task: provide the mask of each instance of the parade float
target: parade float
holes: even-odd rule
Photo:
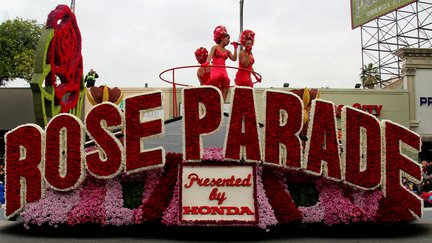
[[[164,136],[165,124],[162,119],[143,119],[143,113],[163,109],[164,92],[153,91],[124,99],[124,110],[117,107],[121,94],[106,88],[90,91],[94,106],[83,121],[79,118],[85,90],[82,75],[81,39],[74,15],[67,6],[59,5],[48,17],[46,32],[42,35],[35,72],[31,86],[35,93],[35,112],[39,115],[38,124],[24,124],[8,132],[6,136],[6,217],[21,216],[26,227],[47,226],[55,227],[88,224],[122,226],[145,224],[149,223],[178,227],[198,226],[247,227],[270,229],[275,226],[301,223],[331,225],[366,223],[380,224],[407,222],[422,218],[423,201],[402,185],[402,176],[418,183],[421,179],[420,165],[406,154],[417,154],[421,147],[421,136],[390,120],[379,120],[369,113],[347,106],[340,109],[342,132],[338,132],[336,118],[338,112],[335,104],[318,98],[317,90],[288,92],[269,89],[264,92],[265,123],[258,124],[254,89],[249,87],[236,87],[231,89],[231,108],[226,119],[223,113],[223,100],[221,91],[213,86],[187,87],[182,90],[182,154],[166,151],[163,144],[154,148],[146,148],[146,141]],[[221,130],[224,119],[226,121],[223,147],[203,147],[203,139]],[[86,134],[93,143],[86,143]],[[60,77],[60,83],[52,81]]]

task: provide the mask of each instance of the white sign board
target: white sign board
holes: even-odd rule
[[[255,169],[254,165],[215,165],[185,164],[182,168],[181,193],[181,207],[180,220],[184,222],[188,221],[212,223],[230,222],[245,223],[254,223],[257,221],[256,204],[254,195],[256,190],[255,175]]]

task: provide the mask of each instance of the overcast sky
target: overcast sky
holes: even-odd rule
[[[118,1],[104,0],[76,0],[75,12],[82,37],[82,51],[85,73],[92,67],[101,75],[96,84],[123,87],[143,87],[146,82],[151,87],[165,87],[169,85],[159,79],[159,74],[166,69],[197,64],[194,52],[201,45],[209,50],[213,45],[213,30],[218,25],[225,25],[233,40],[237,40],[240,33],[239,0],[124,0]],[[353,88],[359,81],[359,74],[361,66],[361,42],[359,29],[352,30],[350,18],[350,0],[324,0],[302,1],[274,0],[269,1],[257,0],[244,0],[244,29],[252,29],[256,34],[253,52],[255,59],[254,69],[263,76],[262,82],[255,87],[282,87],[284,83],[289,83],[291,87],[308,87]],[[42,0],[0,0],[0,22],[17,17],[28,19],[35,19],[40,23],[45,23],[48,15],[58,4],[70,5],[70,1]],[[176,72],[176,81],[197,86],[196,69],[181,69]],[[238,62],[226,61],[228,66],[238,66]],[[230,71],[232,85],[235,73]],[[163,76],[171,80],[170,73]]]

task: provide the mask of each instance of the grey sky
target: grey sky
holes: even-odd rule
[[[92,67],[100,74],[97,85],[105,84],[121,87],[143,87],[146,82],[152,87],[169,86],[158,78],[163,70],[178,66],[197,65],[193,51],[202,45],[209,50],[213,44],[213,29],[218,25],[226,25],[232,41],[239,38],[239,0],[125,0],[119,1],[103,0],[76,0],[76,14],[82,37],[82,50],[85,73]],[[349,0],[339,1],[317,0],[311,1],[263,0],[244,0],[244,29],[255,30],[256,36],[253,52],[256,61],[253,68],[263,76],[263,82],[255,87],[281,87],[286,82],[290,83],[290,87],[310,87],[353,88],[358,81],[361,64],[360,29],[351,30]],[[59,4],[69,5],[71,1],[39,0],[0,0],[0,22],[17,17],[37,19],[41,24],[45,22],[48,14]],[[197,86],[196,69],[184,69],[176,72],[176,81]],[[226,61],[228,66],[238,66],[237,62]],[[233,82],[235,73],[230,71],[230,77]],[[164,76],[171,79],[171,73]]]

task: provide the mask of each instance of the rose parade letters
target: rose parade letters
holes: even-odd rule
[[[218,130],[222,122],[222,95],[218,89],[208,86],[183,89],[183,155],[182,194],[182,220],[224,220],[229,214],[236,214],[239,220],[255,221],[255,205],[249,201],[237,201],[227,190],[245,190],[244,197],[253,197],[254,184],[253,163],[302,171],[313,176],[320,176],[365,190],[380,188],[387,199],[405,207],[416,217],[422,217],[422,200],[404,188],[401,183],[401,175],[417,182],[421,179],[420,165],[402,153],[402,149],[418,153],[421,147],[420,136],[400,125],[387,120],[380,121],[372,115],[352,107],[343,107],[341,116],[342,144],[337,140],[336,109],[333,103],[318,99],[313,102],[307,132],[307,141],[302,141],[299,135],[303,128],[303,103],[297,96],[289,92],[267,90],[264,94],[265,116],[261,137],[255,105],[255,94],[252,88],[234,88],[231,97],[232,106],[226,131],[224,149],[225,161],[241,161],[249,166],[222,167],[225,176],[211,176],[211,172],[219,167],[197,167],[203,156],[203,137]],[[145,140],[164,135],[164,124],[161,119],[143,120],[143,113],[163,109],[163,93],[159,91],[126,98],[124,112],[112,103],[103,103],[96,106],[89,112],[84,123],[73,115],[61,114],[53,117],[44,129],[34,124],[21,125],[6,134],[6,216],[11,217],[19,213],[27,203],[41,199],[47,186],[59,191],[70,191],[80,186],[87,172],[99,179],[111,179],[124,172],[129,174],[164,166],[165,160],[165,151],[163,147],[145,149]],[[85,153],[84,147],[86,131],[95,140],[98,150]],[[204,203],[193,202],[187,195],[188,191],[203,194]],[[113,129],[124,129],[123,142],[114,136]]]

